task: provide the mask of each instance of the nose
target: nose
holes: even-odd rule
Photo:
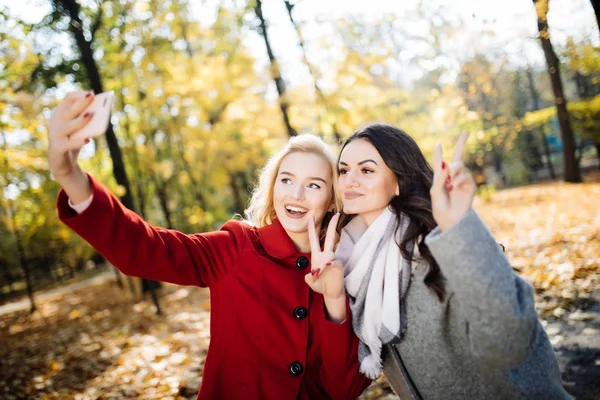
[[[293,188],[292,194],[293,198],[297,199],[299,200],[304,199],[304,186],[302,185],[295,185],[294,190]]]
[[[345,175],[341,176],[343,179],[343,186],[350,187],[358,187],[359,183],[356,174],[352,171],[348,171]]]

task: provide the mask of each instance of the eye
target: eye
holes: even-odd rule
[[[285,184],[290,184],[292,183],[290,178],[283,178],[282,177],[281,182]]]
[[[310,188],[315,189],[321,189],[321,186],[315,183],[311,183],[307,186]]]
[[[375,172],[372,170],[367,168],[363,168],[362,171],[365,174],[369,174]]]
[[[339,169],[338,172],[339,175],[346,175],[348,173],[347,169]]]

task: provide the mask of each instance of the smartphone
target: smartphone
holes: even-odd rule
[[[91,119],[83,128],[71,135],[71,138],[82,139],[95,137],[103,135],[107,130],[110,119],[111,111],[114,100],[114,91],[108,91],[96,95],[92,103],[84,110],[82,114],[89,112],[93,113]]]

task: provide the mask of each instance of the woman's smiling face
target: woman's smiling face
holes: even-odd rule
[[[348,143],[344,148],[340,156],[338,167],[339,173],[338,184],[342,194],[343,210],[345,214],[359,214],[369,226],[390,203],[393,197],[399,194],[398,182],[394,173],[386,164],[377,150],[367,139],[357,139]]]
[[[333,193],[333,173],[329,163],[319,155],[307,152],[293,152],[284,157],[279,167],[273,191],[273,199],[274,207],[278,220],[291,238],[298,243],[301,234],[308,237],[307,225],[310,217],[314,217],[315,225],[318,232],[325,213],[332,207]]]

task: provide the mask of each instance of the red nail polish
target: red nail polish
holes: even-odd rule
[[[449,175],[446,179],[445,183],[448,184],[451,182],[451,178]]]
[[[442,162],[442,169],[445,170],[446,166],[446,164],[443,160]]]
[[[84,142],[86,144],[90,142],[90,139],[88,138],[86,138]]]
[[[333,262],[328,262],[324,265],[326,266],[330,266],[332,263]]]
[[[90,116],[92,114],[90,112],[86,112],[83,116],[83,118],[86,118]]]
[[[93,92],[92,93],[91,91],[87,93],[85,97],[88,98],[90,98],[92,96]]]
[[[318,268],[313,270],[312,269],[311,274],[314,276],[318,276],[320,272],[320,268]]]
[[[448,192],[451,192],[453,188],[453,186],[451,185],[449,186],[448,187]]]

